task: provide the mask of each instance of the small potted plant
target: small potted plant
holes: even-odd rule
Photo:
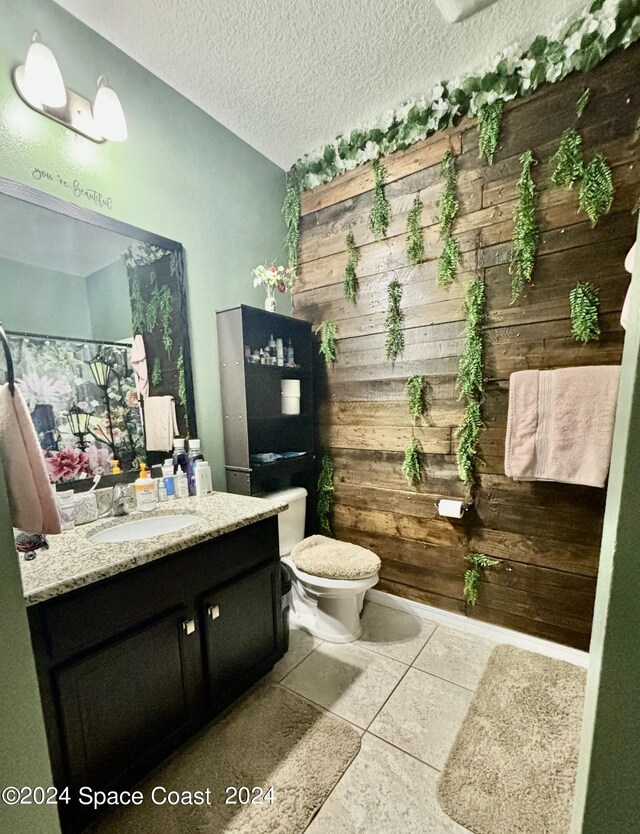
[[[296,277],[295,273],[288,267],[272,264],[267,265],[265,264],[257,266],[252,272],[254,289],[260,286],[264,286],[266,290],[267,296],[264,304],[265,310],[272,312],[276,312],[276,290],[283,294],[292,287],[295,281]]]

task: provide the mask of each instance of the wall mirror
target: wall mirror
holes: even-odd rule
[[[195,436],[196,428],[183,254],[182,245],[57,199],[23,185],[0,179],[0,317],[13,357],[15,381],[27,402],[53,484],[58,485],[112,472],[112,462],[117,460],[123,473],[134,472],[144,460],[149,466],[162,461],[170,451],[165,421],[174,419],[178,436]]]

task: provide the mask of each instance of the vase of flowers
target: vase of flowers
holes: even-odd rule
[[[252,271],[254,288],[260,286],[264,286],[267,294],[264,305],[265,309],[270,312],[276,312],[276,291],[283,294],[293,286],[296,277],[294,272],[288,267],[272,264],[266,265],[261,265],[257,267]]]

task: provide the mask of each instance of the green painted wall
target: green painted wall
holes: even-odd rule
[[[637,312],[631,315],[624,348],[620,387],[596,596],[584,719],[572,830],[572,834],[630,834],[640,829],[640,595],[638,587],[640,568],[638,509],[640,503],[640,377],[640,257],[636,256],[630,309]]]
[[[284,227],[280,212],[285,186],[285,173],[218,123],[49,0],[0,0],[0,175],[29,185],[182,243],[185,248],[199,433],[218,488],[223,486],[223,453],[214,310],[242,302],[261,306],[264,295],[251,287],[251,268],[262,261],[281,258]],[[93,99],[97,77],[104,73],[118,93],[127,117],[130,138],[126,142],[97,145],[28,109],[15,93],[10,78],[11,68],[23,62],[35,27],[56,56],[68,87]],[[112,209],[100,208],[61,184],[61,180],[72,186],[75,179],[83,189],[93,189],[112,199]],[[36,169],[48,172],[52,179],[41,178]]]
[[[88,298],[88,302],[93,338],[109,341],[117,341],[132,338],[132,329],[128,279],[123,258],[119,260],[88,276],[86,280]]]
[[[67,337],[92,338],[93,329],[90,314],[86,279],[51,270],[44,269],[0,258],[0,320],[6,329],[47,335]],[[73,315],[69,315],[71,302],[73,306]],[[63,306],[64,312],[56,313]]]

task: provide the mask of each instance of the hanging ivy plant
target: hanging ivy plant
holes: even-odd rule
[[[333,509],[334,497],[334,466],[331,457],[326,453],[322,457],[321,469],[317,484],[317,513],[319,521],[321,533],[327,536],[332,536],[331,523],[331,517]]]
[[[466,602],[474,607],[478,600],[480,587],[484,578],[484,573],[486,569],[498,565],[499,561],[488,557],[484,554],[478,553],[474,553],[466,556],[466,560],[471,564],[470,568],[465,571],[464,578],[463,596]]]
[[[139,283],[134,276],[130,281],[130,299],[133,335],[141,335],[144,333],[146,320],[144,303],[142,297]]]
[[[439,286],[446,288],[453,282],[460,262],[460,249],[459,242],[452,235],[453,224],[459,208],[459,204],[456,197],[457,175],[454,156],[451,151],[447,151],[443,159],[442,166],[445,182],[440,202],[440,236],[443,241],[443,250],[439,260],[437,279]]]
[[[581,118],[588,103],[590,98],[591,92],[590,88],[586,88],[579,97],[576,103],[576,114],[578,118]]]
[[[159,359],[157,357],[154,361],[153,366],[151,377],[151,381],[152,385],[157,386],[161,383],[162,379],[162,371]]]
[[[182,406],[186,409],[187,405],[186,386],[185,368],[183,347],[181,347],[177,362],[178,376],[178,400],[181,406]]]
[[[479,154],[479,158],[484,157],[488,164],[492,165],[499,138],[502,120],[504,101],[499,98],[492,102],[485,104],[480,110],[478,114]]]
[[[584,173],[584,167],[582,149],[582,139],[576,128],[568,128],[562,135],[558,149],[551,161],[554,168],[551,178],[553,184],[558,187],[572,188],[575,182],[579,181]]]
[[[512,303],[516,301],[521,294],[525,283],[531,282],[535,263],[535,257],[539,236],[535,218],[536,202],[536,190],[531,173],[531,168],[534,163],[532,152],[528,150],[520,156],[522,170],[517,186],[519,200],[514,213],[514,229],[513,244],[509,269],[511,275]]]
[[[354,303],[356,302],[358,289],[358,281],[356,273],[356,269],[359,259],[359,254],[357,249],[352,231],[348,232],[346,240],[346,244],[348,255],[344,275],[344,291],[347,298]]]
[[[586,213],[594,227],[602,216],[610,211],[613,202],[614,192],[611,169],[604,157],[598,153],[591,160],[585,168],[579,195],[579,202],[580,210]]]
[[[590,341],[596,341],[600,339],[601,332],[599,324],[599,292],[596,286],[589,282],[579,282],[570,293],[570,299],[572,334],[576,340],[584,344]]]
[[[289,174],[287,178],[287,183],[284,201],[282,209],[286,227],[285,244],[287,255],[288,265],[294,275],[297,274],[298,262],[299,229],[300,215],[300,198],[301,190],[299,178],[293,174]]]
[[[425,397],[426,381],[424,376],[420,375],[416,375],[409,378],[405,386],[405,392],[409,399],[408,407],[410,416],[414,423],[422,419],[426,412],[426,404]]]
[[[373,197],[373,203],[369,217],[369,227],[375,238],[380,239],[385,236],[389,224],[390,214],[390,207],[385,190],[385,185],[386,169],[377,158],[373,163],[374,182]]]
[[[423,207],[423,203],[419,195],[416,196],[407,217],[407,260],[409,264],[414,265],[420,264],[424,258],[424,240],[421,222]]]
[[[387,334],[385,345],[385,356],[388,361],[395,362],[404,350],[404,335],[402,329],[404,315],[400,306],[403,291],[402,286],[395,277],[388,285],[388,299],[389,301],[387,315],[385,321],[385,327]]]
[[[413,435],[410,443],[405,452],[401,470],[403,475],[409,485],[414,485],[420,482],[422,478],[418,447],[418,441]]]
[[[486,299],[484,282],[478,278],[470,283],[466,293],[463,310],[465,318],[465,342],[460,359],[457,383],[461,399],[465,400],[465,412],[456,432],[458,443],[456,453],[457,466],[460,478],[470,491],[474,488],[477,478],[478,446],[484,424],[482,420],[481,409],[484,393],[484,354],[483,331],[486,318]]]
[[[320,327],[321,340],[319,350],[320,354],[325,358],[327,365],[331,365],[337,360],[338,352],[337,335],[338,327],[337,322],[329,321],[323,323]]]

